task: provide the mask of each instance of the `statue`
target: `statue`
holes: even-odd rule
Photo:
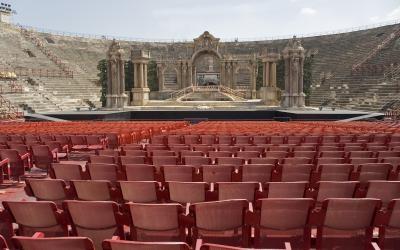
[[[288,43],[284,49],[282,53],[285,61],[285,90],[283,95],[282,104],[283,107],[291,108],[294,107],[304,107],[305,103],[305,95],[303,91],[303,73],[304,53],[304,49],[302,46],[300,41],[294,36]]]

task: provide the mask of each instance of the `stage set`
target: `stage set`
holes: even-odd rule
[[[299,40],[293,37],[282,51],[272,48],[266,48],[256,54],[229,54],[220,45],[219,40],[206,31],[200,36],[194,39],[191,45],[192,51],[189,57],[167,58],[152,58],[149,51],[133,47],[130,52],[130,59],[133,65],[132,70],[133,88],[129,91],[125,91],[125,73],[123,56],[124,52],[119,43],[114,40],[107,51],[107,84],[106,107],[99,111],[90,111],[51,113],[46,115],[60,119],[73,120],[147,120],[180,120],[184,119],[237,120],[338,120],[361,117],[371,119],[383,119],[383,114],[324,108],[325,110],[305,106],[305,95],[303,91],[303,75],[305,52]],[[151,92],[148,86],[148,64],[150,59],[155,60],[157,67],[158,91]],[[277,88],[277,62],[280,58],[284,60],[284,90]],[[259,68],[257,62],[262,62],[262,86],[257,89],[256,82]]]

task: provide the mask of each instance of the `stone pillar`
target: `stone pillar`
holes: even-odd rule
[[[288,108],[305,107],[305,95],[303,91],[303,78],[304,56],[304,49],[301,44],[300,41],[293,37],[283,51],[283,57],[285,61],[285,90],[282,101],[282,106]]]
[[[257,61],[255,55],[251,63],[251,97],[252,99],[256,99],[257,97],[256,80],[257,78],[257,70],[258,66]]]
[[[146,51],[140,50],[133,50],[131,55],[133,64],[134,64],[134,68],[136,72],[134,79],[134,86],[132,90],[132,94],[133,96],[132,100],[131,105],[136,106],[143,106],[147,104],[149,100],[149,93],[150,91],[148,87],[147,80],[147,65],[149,61],[150,57],[150,53]]]
[[[128,97],[125,93],[125,81],[124,62],[122,56],[124,52],[121,48],[119,43],[118,43],[114,39],[107,52],[107,84],[106,103],[106,107],[113,109],[117,108],[118,109],[122,108],[126,106]]]
[[[279,106],[278,95],[278,90],[276,86],[276,62],[279,60],[280,56],[278,53],[272,52],[268,52],[260,57],[263,64],[263,82],[262,86],[259,91],[259,96],[263,101],[265,105],[270,106]]]

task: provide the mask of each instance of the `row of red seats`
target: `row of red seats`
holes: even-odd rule
[[[329,164],[321,165],[314,169],[314,166],[309,164],[290,165],[254,164],[248,164],[236,168],[230,165],[206,165],[197,167],[188,165],[178,165],[162,166],[158,169],[152,165],[142,164],[135,164],[125,165],[121,167],[114,164],[99,164],[91,163],[86,166],[85,172],[80,165],[54,163],[51,168],[50,175],[53,179],[76,180],[105,180],[113,182],[120,180],[137,181],[158,181],[162,182],[177,181],[191,182],[196,181],[203,181],[208,183],[240,181],[260,182],[281,181],[285,182],[292,181],[300,181],[311,182],[312,185],[320,181],[347,181],[351,180],[358,181],[365,183],[371,180],[399,180],[399,175],[398,171],[392,171],[392,165],[385,163],[373,163],[363,164],[357,167],[350,164]]]
[[[12,237],[13,246],[21,250],[35,250],[39,249],[43,250],[47,249],[56,250],[95,250],[94,245],[92,240],[86,237],[73,236],[69,237],[45,237],[45,234],[41,232],[37,232],[32,237],[20,236],[16,236]],[[103,250],[160,250],[229,250],[246,250],[245,248],[235,247],[217,244],[204,243],[201,239],[197,240],[195,248],[190,247],[187,243],[183,242],[143,242],[122,240],[117,236],[113,236],[112,239],[107,239],[103,241],[102,246]],[[4,238],[0,234],[0,249],[9,250],[8,246]],[[285,241],[285,248],[275,249],[276,250],[291,250],[291,244]]]
[[[150,142],[153,144],[169,145],[167,144],[187,144],[185,145],[201,144],[207,145],[218,144],[232,145],[239,144],[253,144],[257,145],[262,144],[290,144],[299,145],[303,143],[316,143],[314,144],[331,143],[360,142],[366,143],[373,142],[385,143],[392,142],[400,142],[400,134],[358,134],[360,135],[353,134],[331,135],[282,135],[225,135],[203,134],[200,135],[196,134],[172,134],[166,135],[162,134],[160,135],[156,135],[152,137]]]
[[[385,207],[392,199],[400,199],[400,181],[369,181],[365,183],[357,181],[321,181],[312,186],[307,181],[287,182],[268,182],[264,183],[254,182],[217,182],[212,185],[205,182],[166,182],[162,183],[154,181],[119,181],[115,183],[103,180],[74,180],[66,181],[59,179],[26,179],[25,193],[29,196],[34,197],[39,201],[52,201],[58,204],[65,200],[104,201],[147,203],[177,202],[182,204],[233,199],[245,199],[251,203],[261,198],[313,198],[317,203],[317,208],[325,199],[334,198],[373,198],[381,200]]]
[[[52,202],[3,201],[4,209],[0,215],[4,223],[14,223],[18,226],[15,233],[20,236],[30,236],[39,230],[49,236],[80,236],[92,238],[96,249],[101,249],[103,240],[118,236],[122,239],[145,241],[179,241],[194,244],[199,237],[207,242],[248,247],[248,246],[274,248],[282,247],[285,242],[290,242],[294,249],[309,249],[313,246],[317,249],[370,249],[374,226],[379,228],[379,244],[388,249],[395,249],[400,239],[397,233],[399,222],[398,218],[400,199],[392,200],[384,210],[381,209],[381,200],[366,198],[334,198],[324,200],[320,208],[314,210],[314,200],[307,198],[269,198],[257,200],[251,210],[247,200],[241,199],[194,203],[189,205],[188,211],[179,203],[158,204],[126,203],[121,206],[111,201],[84,201],[68,200],[63,202],[61,210]],[[312,238],[317,239],[313,245]],[[312,228],[317,229],[312,234]]]
[[[229,134],[238,135],[263,133],[273,135],[283,134],[284,135],[324,135],[357,134],[384,133],[400,133],[400,128],[398,125],[384,122],[288,122],[254,121],[212,121],[208,122],[202,122],[193,126],[183,128],[175,130],[174,133],[179,134]]]

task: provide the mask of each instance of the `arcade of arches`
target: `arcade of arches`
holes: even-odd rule
[[[276,62],[282,57],[285,61],[285,88],[283,92],[281,105],[285,107],[304,107],[303,78],[303,72],[304,50],[299,41],[294,37],[280,54],[272,48],[267,48],[257,54],[231,54],[222,52],[220,40],[206,31],[202,35],[195,39],[191,45],[192,49],[191,55],[186,58],[171,59],[165,58],[156,58],[158,83],[160,92],[180,92],[185,93],[184,89],[189,88],[193,91],[204,89],[212,89],[216,90],[223,89],[234,95],[242,96],[246,99],[261,99],[264,105],[273,106],[279,106],[278,90],[276,84]],[[126,96],[122,91],[124,77],[115,76],[124,72],[119,69],[122,52],[119,43],[114,41],[110,47],[107,55],[109,76],[108,81],[108,99],[107,108],[120,108],[124,106]],[[133,65],[134,74],[131,105],[142,106],[148,104],[150,91],[147,85],[147,67],[150,57],[150,53],[142,50],[131,50],[131,58]],[[256,85],[256,80],[258,72],[258,61],[262,62],[263,85],[257,92]]]

